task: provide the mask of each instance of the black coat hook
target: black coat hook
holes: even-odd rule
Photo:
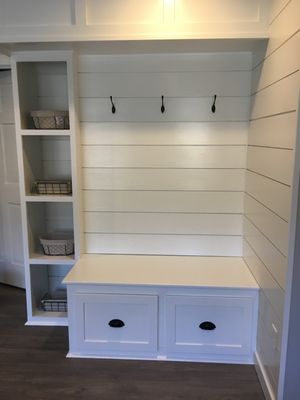
[[[213,104],[211,108],[212,113],[215,113],[216,111],[216,104],[215,106],[216,102],[217,95],[214,95],[214,99]]]
[[[112,113],[115,114],[116,110],[116,108],[113,101],[112,96],[110,96],[110,100],[112,105]]]
[[[162,102],[161,109],[161,113],[164,113],[165,111],[164,100],[164,96],[161,96]]]

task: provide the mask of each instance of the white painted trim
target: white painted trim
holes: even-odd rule
[[[122,5],[122,1],[114,2],[114,7],[104,4],[110,2],[90,2],[86,0],[66,0],[52,4],[51,0],[44,1],[48,14],[42,13],[42,7],[38,8],[29,18],[28,8],[32,4],[27,0],[20,1],[17,13],[10,4],[3,15],[0,27],[0,35],[4,43],[33,42],[51,42],[93,40],[108,40],[157,39],[190,39],[219,38],[223,39],[234,38],[268,37],[268,20],[269,2],[264,0],[254,2],[240,1],[241,5],[237,7],[232,7],[232,2],[215,0],[212,8],[203,0],[188,2],[187,8],[178,1],[172,0],[143,0],[143,6],[137,6],[138,2],[127,1],[126,6]],[[61,10],[57,10],[57,3],[61,3]],[[228,17],[228,5],[232,16]],[[116,6],[119,12],[115,12]],[[148,16],[145,18],[145,10]],[[142,8],[144,12],[140,14]]]
[[[255,352],[254,355],[254,363],[257,374],[266,398],[266,400],[276,400],[276,396],[273,391],[271,384],[266,371],[263,365],[257,352]]]
[[[43,320],[42,318],[38,318],[37,320],[32,319],[34,320],[28,319],[28,320],[25,324],[25,326],[68,326],[68,322],[67,318],[54,318],[50,317],[47,319]]]
[[[237,364],[252,365],[253,361],[249,358],[245,359],[239,358],[235,360],[230,359],[230,360],[222,358],[216,359],[207,358],[203,358],[193,359],[188,357],[180,357],[166,356],[159,354],[154,356],[140,355],[124,356],[120,355],[121,356],[115,355],[106,355],[108,356],[103,355],[87,354],[72,352],[67,352],[66,358],[96,359],[104,359],[127,360],[144,360],[157,361],[159,362],[164,361],[189,362],[200,363],[198,362],[205,363],[216,363],[225,364],[223,363]]]

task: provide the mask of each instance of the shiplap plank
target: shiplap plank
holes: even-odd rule
[[[235,214],[226,215],[224,214],[194,214],[190,213],[186,214],[182,213],[134,213],[84,212],[84,232],[89,233],[138,234],[193,234],[216,235],[242,235],[242,216]]]
[[[249,145],[266,146],[271,147],[290,148],[294,148],[295,144],[296,129],[297,123],[297,117],[296,112],[291,112],[293,113],[284,114],[258,120],[251,121],[250,125],[249,134]]]
[[[73,228],[73,221],[72,219],[62,218],[58,218],[54,219],[49,219],[45,221],[46,223],[46,227],[47,231],[52,232],[66,232],[64,231],[72,232]],[[37,234],[39,234],[38,231]]]
[[[290,185],[292,181],[293,165],[294,159],[294,154],[292,150],[286,149],[281,149],[261,147],[256,147],[248,146],[248,156],[247,165],[248,169],[257,173],[263,175],[287,185]],[[279,159],[281,163],[278,162]]]
[[[159,96],[156,98],[119,98],[115,99],[116,113],[112,114],[110,99],[88,98],[80,98],[80,122],[173,122],[171,121],[186,122],[217,121],[229,121],[244,122],[249,120],[249,109],[250,101],[249,97],[227,97],[217,98],[216,107],[216,113],[211,113],[212,98],[165,98],[165,113],[161,114],[161,100]]]
[[[93,98],[97,98],[113,96],[118,97],[158,97],[162,95],[169,97],[203,97],[207,96],[211,97],[215,92],[220,96],[246,96],[250,91],[251,77],[251,73],[247,71],[234,71],[220,72],[202,71],[200,72],[181,72],[131,73],[80,73],[78,76],[80,97]],[[52,86],[56,86],[57,82],[55,81]]]
[[[42,210],[44,215],[46,232],[64,231],[68,231],[73,232],[73,220],[72,205],[69,203],[46,203]],[[41,232],[36,232],[35,233],[40,236]],[[34,215],[33,218],[34,220]]]
[[[267,324],[267,330],[271,327],[272,331],[273,330],[271,324],[273,323],[275,326],[278,332],[277,345],[277,349],[280,354],[281,348],[281,342],[282,326],[282,322],[283,316],[278,316],[275,311],[272,305],[269,301],[264,292],[261,290],[259,294],[259,300],[260,304],[259,315],[260,320]]]
[[[46,75],[42,74],[37,76],[38,94],[39,97],[67,97],[68,93],[67,80],[65,75],[61,74],[46,74]]]
[[[287,258],[280,253],[272,244],[272,243],[265,238],[261,233],[249,220],[245,218],[244,223],[244,232],[245,238],[260,259],[264,264],[273,277],[280,286],[281,288],[285,289],[286,282],[287,262]]]
[[[270,303],[262,291],[261,291],[259,300],[261,305],[263,303],[266,310],[266,318],[259,314],[258,329],[258,336],[257,349],[260,353],[261,357],[261,361],[268,372],[270,378],[270,382],[273,382],[274,393],[277,393],[278,387],[280,367],[282,340],[282,328],[283,330],[282,316],[278,317],[278,316]]]
[[[249,171],[247,171],[246,178],[246,192],[287,221],[288,221],[290,217],[291,195],[291,188],[288,187],[272,180],[256,174]]]
[[[38,100],[38,106],[40,110],[50,110],[63,111],[67,111],[69,107],[68,106],[68,101],[67,97],[63,96],[55,96],[51,97],[47,96],[45,97],[39,97]]]
[[[261,74],[264,67],[263,62],[258,62],[258,63],[254,65],[254,68],[252,72],[251,87],[251,94],[255,94],[258,90],[259,84],[260,86]],[[262,59],[264,58],[264,55],[261,55]]]
[[[47,267],[48,279],[48,284],[50,293],[53,293],[55,290],[60,289],[66,288],[65,284],[62,283],[63,278],[66,276],[72,267],[71,266],[63,265],[52,265]]]
[[[56,161],[43,161],[42,163],[43,173],[42,171],[40,172],[44,174],[43,175],[36,178],[42,179],[46,179],[53,180],[60,179],[64,180],[65,179],[70,180],[71,178],[71,165],[70,161],[54,160]]]
[[[84,211],[102,211],[125,212],[185,212],[198,213],[243,213],[243,192],[175,192],[169,191],[164,192],[160,191],[156,192],[146,191],[89,191],[85,190],[83,193],[84,203]]]
[[[284,302],[285,296],[284,291],[275,280],[262,262],[255,253],[248,243],[244,239],[243,248],[243,257],[249,268],[259,285],[261,289],[276,312],[276,315],[281,318],[283,314],[284,308]]]
[[[287,256],[288,250],[288,242],[289,224],[273,213],[252,198],[247,195],[245,197],[245,215],[249,221],[253,223],[258,230],[268,238],[271,243],[284,255]]]
[[[63,265],[52,265],[47,267],[48,272],[48,276],[58,277],[62,277],[64,278],[68,272],[69,272],[72,267],[73,266]]]
[[[261,147],[254,147],[248,146],[248,155],[247,166],[249,170],[253,171],[271,178],[282,183],[289,185],[292,183],[293,164],[293,160],[294,154],[292,150],[280,149],[269,148]],[[278,162],[280,159],[280,163]]]
[[[281,328],[278,324],[279,319],[274,313],[274,312],[270,305],[268,308],[268,314],[273,316],[276,318],[272,318],[272,322],[269,323],[261,318],[260,314],[258,319],[257,336],[257,350],[259,354],[260,360],[268,374],[269,384],[272,385],[274,393],[277,393],[278,387],[278,382],[280,362],[280,354],[281,332]],[[274,327],[277,331],[275,333]]]
[[[66,75],[66,63],[53,62],[51,63],[45,62],[35,64],[33,68],[37,78],[37,87],[38,105],[39,109],[48,110],[68,110],[68,91]]]
[[[253,53],[252,54],[252,69],[256,68],[264,59],[266,54],[268,43],[267,41],[263,41],[258,48],[254,49]],[[252,74],[252,78],[253,80],[253,76]]]
[[[54,293],[57,290],[64,290],[66,289],[66,285],[62,283],[63,277],[49,276],[48,277],[48,289],[50,293]]]
[[[300,40],[300,31],[298,34],[289,40],[281,47],[267,58],[264,61],[264,62],[254,69],[253,74],[253,82],[255,82],[252,87],[252,93],[262,89],[296,71],[299,70],[299,56],[298,52]]]
[[[208,170],[195,169],[171,169],[169,170],[153,169],[95,169],[83,168],[83,188],[87,189],[126,190],[205,190],[210,191],[214,190],[219,191],[239,191],[244,190],[245,178],[245,170],[207,169]]]
[[[132,235],[126,234],[122,235],[112,234],[85,234],[86,248],[86,253],[94,253],[147,254],[182,255],[223,256],[241,256],[241,246],[242,238],[238,236],[216,236],[194,235]]]
[[[291,0],[273,0],[271,5],[270,16],[270,24],[277,16],[278,18],[278,15],[290,1]]]
[[[45,208],[45,217],[50,220],[51,219],[62,219],[64,218],[71,219],[73,218],[72,205],[68,203],[50,202],[42,206]]]
[[[224,53],[209,53],[193,54],[188,53],[184,54],[157,54],[155,55],[151,54],[109,55],[102,56],[89,54],[90,55],[79,55],[78,60],[78,72],[112,72],[116,73],[125,72],[179,72],[184,71],[188,72],[205,71],[220,71],[247,70],[251,70],[251,52],[246,52],[232,53],[228,52]]]
[[[300,2],[297,0],[292,0],[282,11],[270,26],[270,38],[268,47],[267,51],[267,55],[271,53],[275,50],[281,45],[296,32],[300,29],[300,22],[299,18],[300,12]]]
[[[300,76],[299,72],[296,73],[281,80],[261,91],[252,97],[252,108],[251,119],[255,119],[276,114],[293,111],[297,109],[298,99],[298,91],[294,89],[299,86],[299,82]]]
[[[45,161],[65,160],[66,161],[71,160],[70,149],[70,143],[69,138],[61,137],[44,137],[41,139],[42,159]]]
[[[48,75],[46,76],[53,75],[63,75],[67,76],[67,63],[62,61],[63,62],[55,61],[51,61],[47,62],[36,62],[32,63],[32,66],[36,75]]]
[[[259,318],[264,321],[267,322],[271,319],[273,318],[277,320],[278,331],[281,331],[282,325],[282,316],[279,317],[276,313],[274,315],[274,310],[272,305],[266,296],[263,290],[261,290],[259,294],[259,300],[260,304],[259,311]],[[281,343],[278,343],[278,347],[280,350],[281,346]]]
[[[243,145],[247,144],[248,122],[232,122],[174,123],[123,123],[114,122],[110,123],[81,123],[81,143],[85,145],[176,145]]]
[[[131,168],[135,167],[144,168],[245,168],[246,164],[246,146],[82,146],[82,163],[83,167],[100,167]]]

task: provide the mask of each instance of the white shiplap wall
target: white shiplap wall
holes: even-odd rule
[[[250,53],[230,54],[208,54],[194,55],[129,55],[108,56],[82,55],[79,59],[79,86],[82,156],[84,229],[86,253],[180,254],[218,256],[240,256],[242,252],[242,233],[243,193],[245,185],[246,150],[250,102],[251,58]],[[214,94],[218,94],[215,115],[210,111]],[[113,96],[117,111],[112,115],[109,96]],[[165,114],[160,111],[161,95],[165,96]]]
[[[296,0],[276,0],[274,4],[270,25],[270,40],[264,58],[254,65],[252,87],[252,109],[249,136],[248,158],[246,184],[245,214],[244,231],[245,235],[244,246],[244,255],[247,263],[262,289],[258,329],[258,341],[257,346],[258,356],[269,382],[270,393],[275,399],[277,390],[279,372],[281,335],[287,267],[289,224],[290,220],[295,141],[297,128],[297,111],[300,77],[299,73],[300,13],[300,2]]]

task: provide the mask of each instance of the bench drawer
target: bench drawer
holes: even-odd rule
[[[185,353],[192,354],[196,357],[200,355],[228,355],[237,356],[250,354],[252,347],[253,299],[246,297],[202,296],[167,296],[166,301],[166,325],[167,349],[168,353]]]
[[[157,296],[153,295],[91,294],[76,294],[76,308],[80,314],[77,319],[77,326],[75,331],[76,337],[76,346],[77,350],[91,351],[98,351],[106,353],[114,351],[123,352],[157,352],[157,315],[158,301]]]

